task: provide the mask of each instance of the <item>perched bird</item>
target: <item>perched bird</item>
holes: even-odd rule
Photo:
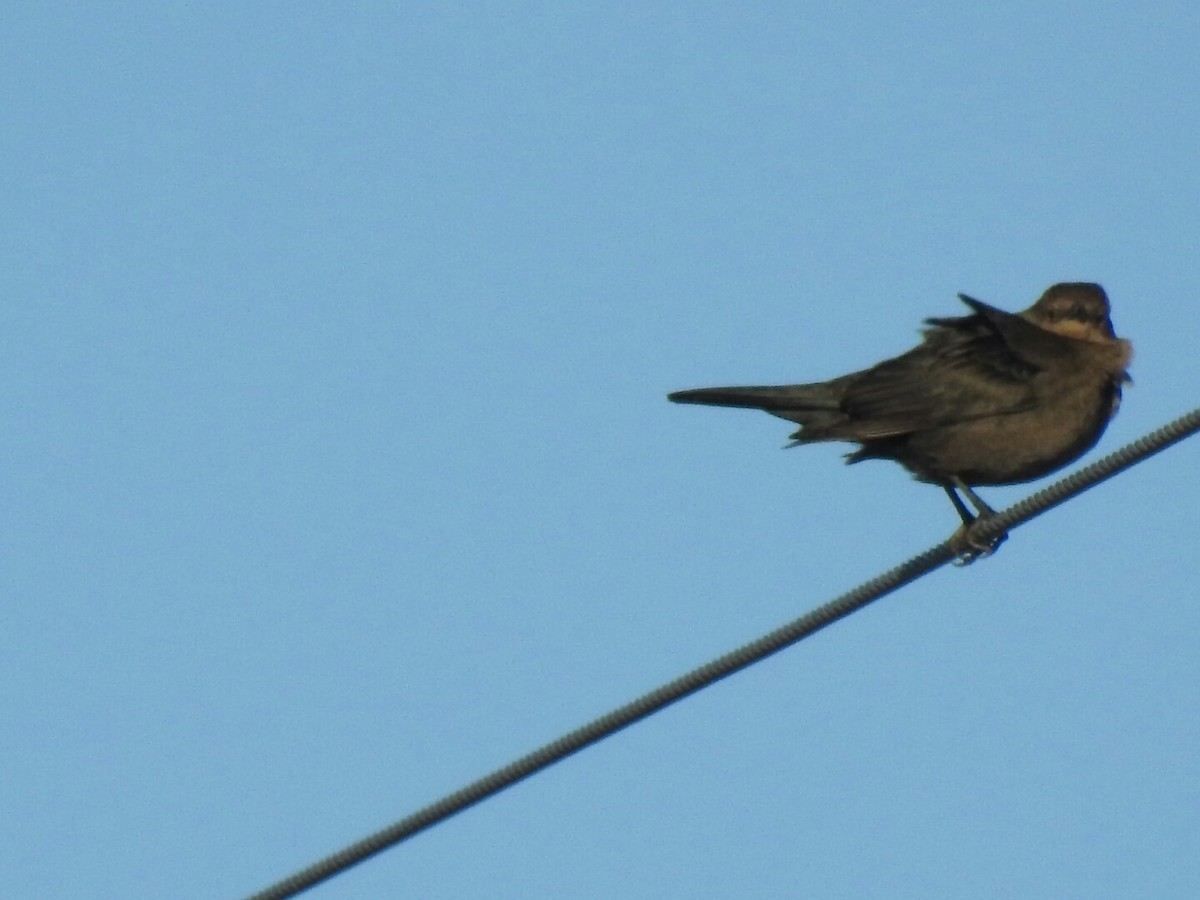
[[[1096,444],[1118,406],[1132,351],[1130,342],[1114,335],[1107,295],[1097,283],[1064,283],[1051,286],[1031,308],[1014,315],[960,293],[959,298],[974,312],[965,316],[927,319],[922,343],[908,352],[866,369],[824,382],[797,385],[705,388],[669,394],[673,402],[760,409],[801,425],[789,446],[826,441],[857,442],[861,448],[847,455],[847,463],[889,458],[905,466],[918,480],[943,487],[963,520],[964,532],[976,520],[958,495],[964,494],[983,518],[995,512],[974,493],[971,486],[1013,484],[1037,479],[1072,462]],[[986,547],[972,546],[967,554],[993,551],[1003,537]]]

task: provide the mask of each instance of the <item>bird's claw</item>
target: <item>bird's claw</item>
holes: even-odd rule
[[[992,555],[1008,537],[1007,531],[989,539],[983,539],[975,534],[979,523],[985,520],[981,518],[962,526],[949,539],[950,546],[955,555],[954,565],[961,567],[968,565],[981,558]]]

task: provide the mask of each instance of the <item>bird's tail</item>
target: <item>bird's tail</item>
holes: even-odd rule
[[[835,390],[827,383],[817,383],[804,385],[725,387],[686,390],[668,394],[668,400],[679,403],[683,403],[760,409],[790,418],[788,414],[802,411],[839,410],[839,399]]]

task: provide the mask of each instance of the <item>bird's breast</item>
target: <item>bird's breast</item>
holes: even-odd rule
[[[971,485],[1015,484],[1042,477],[1072,462],[1096,444],[1109,421],[1119,389],[1112,377],[1058,379],[1052,384],[1038,385],[1030,408],[1008,414],[981,418],[913,433],[905,446],[907,457],[901,459],[919,478],[942,483],[955,477]]]

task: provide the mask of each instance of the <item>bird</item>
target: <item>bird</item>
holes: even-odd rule
[[[792,385],[720,387],[684,390],[667,395],[672,402],[759,409],[800,425],[788,447],[830,441],[857,443],[859,448],[845,455],[848,465],[874,459],[894,460],[919,480],[943,488],[963,522],[953,543],[964,561],[993,552],[1006,535],[981,543],[964,536],[976,520],[996,515],[972,488],[1022,483],[1038,479],[1078,459],[1098,442],[1120,403],[1132,353],[1131,342],[1115,335],[1108,296],[1099,283],[1065,282],[1050,286],[1032,306],[1019,313],[1007,312],[962,293],[957,296],[971,311],[966,315],[925,319],[921,343],[906,353],[829,381]],[[960,494],[973,504],[969,511]]]

